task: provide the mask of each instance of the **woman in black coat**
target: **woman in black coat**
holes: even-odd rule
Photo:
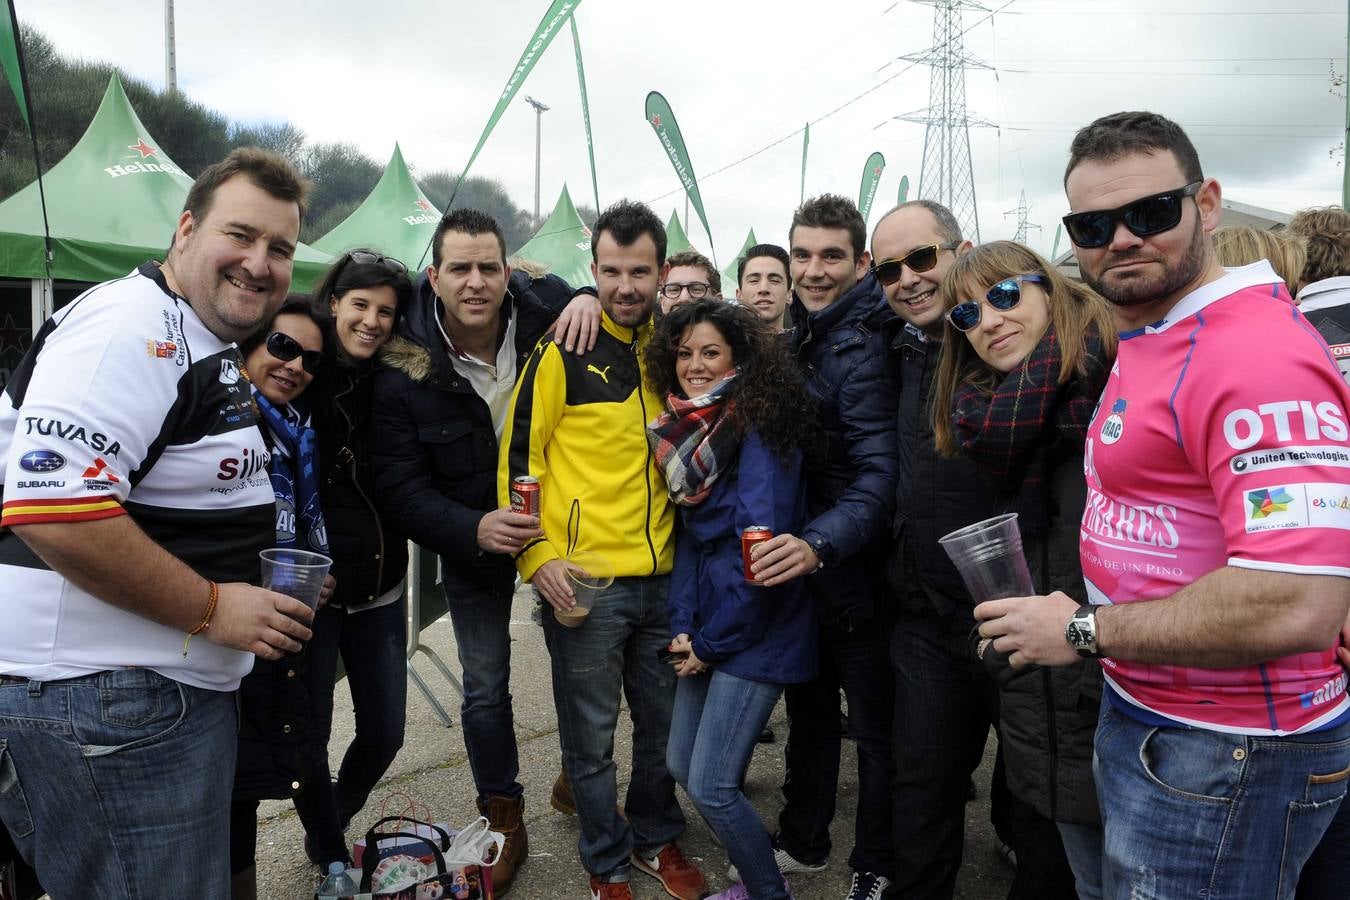
[[[935,443],[940,453],[966,455],[993,480],[1000,504],[1016,513],[1037,592],[1061,590],[1085,603],[1086,594],[1078,552],[1079,524],[1087,498],[1082,469],[1086,429],[1115,355],[1116,335],[1111,307],[1091,290],[1062,276],[1047,260],[1020,244],[1002,241],[979,246],[958,260],[941,285],[946,325],[933,405]],[[1093,740],[1101,700],[1102,672],[1096,659],[1056,668],[1031,666],[1016,670],[975,633],[977,654],[1000,688],[1000,735],[1010,792],[1057,826],[1073,877],[1067,880],[1057,848],[1037,848],[1044,872],[1023,872],[1021,851],[1014,896],[1101,898],[1101,823],[1092,775]]]
[[[305,849],[311,861],[322,865],[349,859],[344,831],[395,758],[403,743],[406,711],[406,609],[403,593],[407,564],[406,540],[377,513],[370,471],[371,378],[377,353],[393,334],[398,318],[411,302],[412,286],[403,263],[368,250],[353,250],[339,257],[316,289],[311,302],[315,313],[324,319],[326,362],[312,390],[319,441],[320,492],[337,586],[331,602],[317,613],[307,651],[312,720],[306,756],[311,771],[294,803],[306,832]],[[340,654],[354,705],[356,733],[343,758],[336,780],[330,779],[328,757],[337,661]]]

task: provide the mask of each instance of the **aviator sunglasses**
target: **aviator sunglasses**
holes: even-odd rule
[[[1077,246],[1087,249],[1104,248],[1111,240],[1118,224],[1123,224],[1136,237],[1146,237],[1171,230],[1179,224],[1183,211],[1182,199],[1197,194],[1204,181],[1195,181],[1180,188],[1141,198],[1114,209],[1087,211],[1065,215],[1062,220],[1072,242]]]
[[[954,243],[940,243],[917,248],[901,258],[891,258],[872,264],[872,273],[882,285],[888,286],[898,281],[902,274],[902,267],[908,267],[913,273],[922,273],[933,269],[937,262],[939,252],[943,250],[954,250],[958,245]]]
[[[1017,306],[1021,298],[1020,282],[1045,283],[1045,277],[1035,274],[1023,274],[999,282],[988,290],[985,297],[990,306],[999,311],[1007,311]],[[945,317],[958,331],[967,332],[977,326],[981,318],[981,306],[979,300],[970,300],[958,304],[948,311]]]
[[[278,360],[284,362],[289,362],[300,356],[303,370],[311,375],[316,374],[320,368],[324,357],[323,351],[315,350],[305,350],[295,339],[284,333],[278,331],[270,334],[266,340],[266,346],[268,353]]]

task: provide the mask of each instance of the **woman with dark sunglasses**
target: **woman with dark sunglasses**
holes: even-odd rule
[[[276,497],[276,545],[328,554],[326,531],[318,497],[316,434],[312,426],[306,392],[323,360],[323,321],[312,312],[307,298],[292,294],[267,326],[240,344],[246,375],[269,454],[265,467],[250,477],[269,477]],[[261,799],[285,799],[293,797],[306,772],[306,755],[303,748],[310,706],[304,671],[308,660],[304,654],[288,654],[275,662],[259,658],[239,688],[240,722],[231,819],[231,848],[232,896],[237,900],[249,900],[256,896],[255,850],[257,808]],[[262,460],[242,459],[235,464],[243,470],[262,465]],[[331,575],[320,604],[330,598],[335,584]]]
[[[1111,309],[1103,298],[1058,272],[1048,261],[1022,245],[1004,241],[978,246],[957,261],[940,287],[946,325],[933,405],[934,436],[938,450],[947,456],[966,455],[991,477],[1002,509],[1016,512],[1037,592],[1059,590],[1086,602],[1079,554],[1079,524],[1087,499],[1082,469],[1087,426],[1115,355],[1116,332]],[[1103,686],[1100,663],[1088,658],[1076,666],[1011,668],[1005,655],[971,632],[975,652],[1000,688],[1000,735],[1010,792],[1038,815],[1040,822],[1019,823],[1018,872],[1010,896],[1101,898],[1102,829],[1092,775],[1093,741]],[[1043,821],[1058,826],[1036,828]]]
[[[390,338],[399,317],[411,301],[412,287],[404,264],[367,249],[355,249],[337,258],[310,298],[314,313],[325,321],[325,362],[311,391],[320,439],[318,464],[322,501],[337,587],[330,604],[316,613],[307,653],[313,720],[308,748],[310,772],[294,802],[305,831],[305,849],[310,861],[321,865],[349,859],[344,831],[401,749],[405,729],[406,677],[406,614],[403,591],[407,562],[406,540],[376,511],[370,463],[372,377],[378,352]],[[355,737],[347,748],[336,779],[331,779],[328,763],[337,660],[341,656],[355,712]]]

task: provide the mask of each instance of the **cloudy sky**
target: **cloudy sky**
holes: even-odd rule
[[[1019,191],[1031,206],[1029,243],[1048,254],[1059,217],[1068,211],[1059,184],[1072,131],[1099,115],[1127,108],[1150,108],[1182,122],[1198,146],[1204,167],[1234,200],[1286,211],[1340,199],[1347,5],[1337,0],[987,0],[989,10],[964,12],[965,50],[993,67],[966,73],[969,114],[995,125],[970,131],[982,240],[1013,236]],[[919,191],[925,126],[894,119],[928,106],[929,69],[900,59],[933,44],[933,7],[903,0],[788,0],[773,4],[735,0],[582,0],[576,14],[584,53],[602,205],[624,196],[650,201],[663,219],[684,205],[675,176],[642,112],[647,91],[663,91],[678,117],[705,200],[719,262],[727,264],[752,226],[761,240],[783,242],[799,192],[803,123],[812,122],[805,192],[834,191],[856,198],[864,160],[880,150],[888,162],[872,213],[872,222],[894,201],[902,174]],[[315,140],[349,140],[383,164],[397,140],[414,170],[462,168],[548,0],[380,0],[232,0],[227,4],[177,0],[178,87],[194,99],[240,120],[290,120]],[[472,173],[500,179],[523,208],[533,205],[535,114],[522,98],[528,93],[552,107],[543,117],[542,205],[546,214],[565,182],[577,203],[592,202],[572,43],[565,29],[547,50],[482,151]],[[20,18],[43,30],[66,55],[109,61],[156,86],[163,82],[163,0],[14,0]],[[706,252],[707,243],[695,218],[690,237]]]

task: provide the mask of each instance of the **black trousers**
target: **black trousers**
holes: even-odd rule
[[[790,728],[785,750],[786,774],[783,790],[785,805],[779,817],[777,842],[795,858],[806,863],[822,863],[830,854],[829,826],[835,814],[842,739],[839,692],[842,687],[848,705],[848,729],[858,755],[858,791],[854,846],[847,861],[852,869],[895,878],[891,801],[888,787],[892,779],[891,720],[893,701],[892,677],[888,657],[887,629],[874,622],[860,623],[848,631],[832,621],[820,626],[820,673],[813,682],[786,686],[785,696]]]

